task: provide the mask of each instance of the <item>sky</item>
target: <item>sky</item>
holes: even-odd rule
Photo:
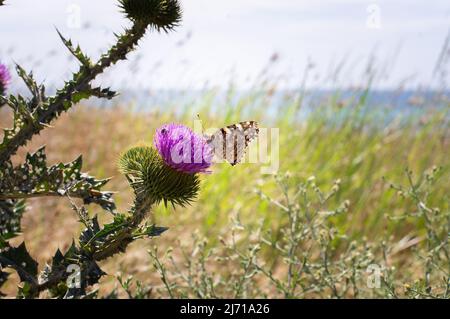
[[[435,81],[434,70],[450,28],[450,2],[446,0],[381,0],[375,1],[351,0],[181,0],[184,16],[182,25],[170,34],[148,33],[136,52],[130,55],[129,61],[120,63],[99,80],[114,86],[124,86],[132,88],[192,89],[213,86],[226,87],[231,82],[240,87],[256,86],[265,77],[285,87],[297,87],[303,83],[307,86],[322,88],[359,86],[364,83],[367,66],[370,60],[378,74],[376,86],[384,88],[427,86]],[[117,0],[6,0],[7,6],[0,7],[0,61],[10,64],[16,62],[28,69],[33,69],[37,78],[48,83],[61,83],[77,66],[76,62],[68,57],[56,32],[56,28],[96,58],[114,42],[114,32],[120,33],[129,23],[117,7]]]

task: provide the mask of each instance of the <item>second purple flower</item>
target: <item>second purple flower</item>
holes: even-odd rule
[[[10,73],[9,72],[6,66],[0,63],[0,95],[4,95],[5,94],[9,83],[11,79]]]

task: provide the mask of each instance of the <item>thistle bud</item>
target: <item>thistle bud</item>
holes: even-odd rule
[[[148,24],[159,30],[157,31],[163,30],[167,32],[180,24],[182,16],[182,11],[178,0],[119,0],[119,5],[128,18],[134,21]]]
[[[162,201],[166,204],[185,206],[191,202],[197,197],[200,181],[197,174],[191,174],[178,171],[167,165],[154,148],[146,146],[138,146],[130,149],[121,156],[119,162],[119,168],[122,173],[126,175],[130,183],[137,195],[150,197],[153,203],[158,203]]]

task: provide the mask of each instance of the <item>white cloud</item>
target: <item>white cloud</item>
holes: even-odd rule
[[[392,75],[391,85],[414,73],[425,82],[429,77],[450,25],[450,5],[447,0],[434,0],[433,4],[419,0],[317,0],[313,1],[299,0],[183,0],[185,14],[183,26],[174,35],[149,35],[141,45],[140,52],[133,55],[131,61],[141,54],[143,63],[129,76],[128,64],[117,67],[115,71],[120,75],[109,80],[118,82],[122,77],[132,84],[146,86],[166,86],[201,85],[207,81],[224,84],[229,80],[230,70],[235,69],[235,73],[242,78],[257,76],[275,51],[283,58],[274,72],[291,74],[293,83],[301,77],[308,57],[312,58],[318,66],[318,72],[324,76],[331,61],[347,56],[351,58],[366,57],[376,49],[381,58],[390,59],[400,44],[402,48]],[[40,0],[40,6],[29,0],[16,0],[0,11],[0,37],[4,46],[15,47],[14,60],[36,69],[36,73],[48,80],[60,81],[66,72],[76,67],[75,63],[68,64],[66,58],[48,57],[49,51],[62,49],[54,29],[55,25],[65,34],[71,37],[91,54],[96,54],[114,41],[112,31],[119,32],[126,23],[113,0]],[[67,28],[67,7],[72,4],[80,4],[83,25],[89,24],[91,28],[79,30]],[[381,8],[381,30],[371,30],[366,27],[367,5],[375,3]],[[192,30],[192,38],[180,47],[176,46]],[[6,55],[7,47],[0,49],[0,59],[9,59]],[[36,60],[42,60],[41,64],[37,66],[27,58],[30,54]],[[154,66],[159,60],[164,62],[156,71]],[[357,78],[359,71],[347,78]]]

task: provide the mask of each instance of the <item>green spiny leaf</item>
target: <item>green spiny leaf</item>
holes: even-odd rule
[[[0,252],[0,266],[4,268],[8,267],[12,268],[16,270],[22,282],[35,282],[36,280],[38,269],[38,265],[36,261],[30,256],[26,248],[25,243],[23,243],[18,247],[13,247],[9,246]]]
[[[83,53],[79,45],[76,47],[74,47],[71,40],[66,38],[62,35],[58,29],[56,30],[61,39],[63,43],[73,56],[78,59],[78,60],[83,66],[88,68],[90,67],[92,63],[88,56]]]
[[[28,101],[22,100],[22,104],[27,106],[27,110],[31,112],[39,106],[46,102],[47,98],[45,96],[45,89],[44,85],[38,85],[33,77],[33,73],[31,71],[28,75],[26,72],[20,65],[16,64],[16,69],[18,74],[22,79],[32,94],[33,98]]]
[[[3,238],[3,240],[8,240],[12,238],[17,236],[21,231],[20,223],[23,214],[26,208],[25,201],[23,200],[18,201],[14,200],[8,200],[4,201],[0,201],[0,238]]]
[[[145,236],[148,237],[158,237],[160,236],[170,228],[164,227],[159,227],[155,225],[151,225],[143,228],[139,231],[139,237]]]
[[[100,231],[99,227],[95,227],[98,231],[93,235],[88,232],[84,233],[83,240],[82,244],[86,245],[90,244],[91,245],[97,245],[105,241],[107,236],[111,235],[120,230],[121,230],[128,225],[126,216],[122,214],[116,214],[112,223],[106,224]],[[94,224],[97,221],[95,220]]]
[[[86,174],[81,173],[82,165],[82,158],[81,156],[72,162],[64,164],[60,163],[47,168],[45,148],[43,147],[32,154],[27,154],[25,163],[13,169],[11,162],[6,162],[0,170],[0,199],[13,199],[37,196],[68,196],[82,198],[85,204],[96,203],[106,210],[111,212],[115,211],[115,206],[111,192],[102,192],[101,189],[110,179],[98,180]]]

